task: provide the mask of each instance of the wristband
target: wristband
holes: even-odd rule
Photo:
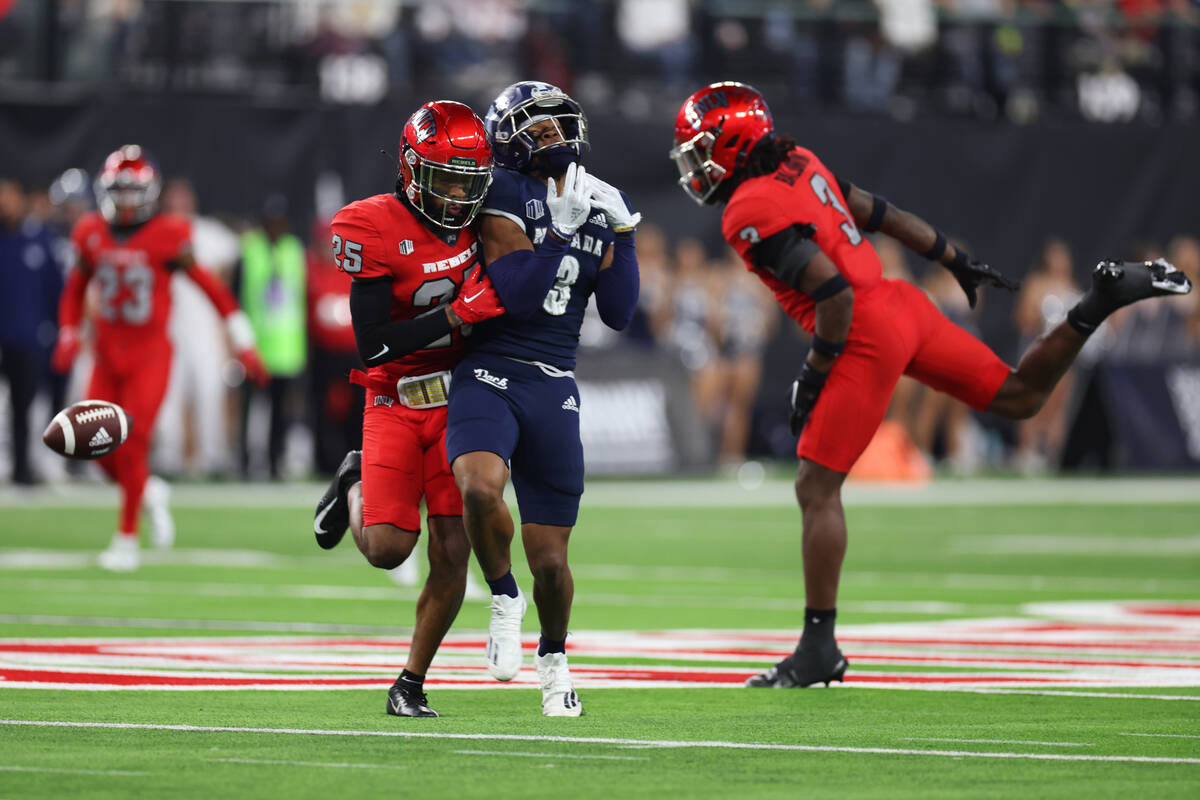
[[[846,342],[835,342],[824,339],[814,334],[812,338],[811,349],[816,354],[829,359],[835,359],[841,354],[845,347]]]
[[[928,259],[934,261],[939,261],[946,251],[947,245],[947,241],[945,235],[940,231],[936,231],[936,239],[934,245],[923,255]]]
[[[873,199],[872,209],[870,216],[867,222],[863,227],[866,232],[871,233],[877,232],[882,225],[888,206],[888,201],[880,195],[872,195]]]
[[[839,273],[826,281],[816,288],[811,295],[811,299],[816,303],[826,300],[846,289],[851,288],[845,277]]]
[[[970,258],[964,249],[956,247],[956,252],[954,257],[948,266],[951,270],[962,269],[968,267],[970,263]]]

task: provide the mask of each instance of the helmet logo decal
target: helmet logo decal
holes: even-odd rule
[[[705,114],[716,108],[728,108],[730,104],[726,92],[722,91],[715,91],[707,95],[696,99],[688,110],[688,116],[694,128],[698,129]]]
[[[415,113],[410,121],[413,126],[416,133],[417,143],[422,143],[436,136],[437,132],[437,126],[435,118],[431,110],[427,108],[422,108]]]

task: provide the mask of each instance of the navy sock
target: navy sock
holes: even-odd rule
[[[423,681],[425,680],[425,676],[416,674],[404,669],[397,680],[399,680],[419,685],[423,685]]]
[[[514,577],[510,571],[496,580],[488,580],[487,582],[493,595],[506,595],[514,598],[518,596],[518,587]]]
[[[549,640],[543,636],[539,638],[538,655],[543,656],[552,653],[565,653],[565,640]]]
[[[835,642],[834,631],[836,616],[836,609],[815,609],[806,607],[804,627],[801,641],[817,646],[830,645]]]

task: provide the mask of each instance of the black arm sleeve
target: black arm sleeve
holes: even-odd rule
[[[427,313],[410,320],[391,321],[392,288],[390,279],[356,280],[352,282],[350,300],[352,323],[359,353],[365,365],[371,367],[401,358],[423,348],[451,332],[452,327],[446,314],[440,307],[433,313]]]
[[[755,266],[769,272],[790,287],[799,290],[804,273],[812,258],[820,252],[820,248],[811,238],[815,231],[814,226],[795,224],[761,241],[753,247],[752,258]]]

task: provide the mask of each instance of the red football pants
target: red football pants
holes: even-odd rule
[[[133,423],[125,442],[109,455],[99,459],[97,463],[122,489],[122,503],[118,530],[123,534],[136,535],[144,485],[149,475],[149,457],[150,441],[156,418],[166,390],[171,368],[171,350],[168,345],[140,364],[142,368],[118,372],[114,371],[105,362],[97,361],[90,380],[87,392],[88,399],[104,400],[118,404],[132,417]]]
[[[368,389],[363,424],[362,481],[364,526],[387,523],[407,531],[420,532],[420,503],[424,496],[428,516],[462,516],[462,500],[447,460],[445,437],[447,407],[418,410],[406,408],[393,398]]]
[[[797,445],[797,455],[839,472],[848,473],[871,440],[886,413],[894,388],[903,373],[980,411],[987,408],[1012,370],[992,350],[944,316],[920,289],[904,281],[886,280],[855,295],[853,321],[845,349],[836,361]]]

